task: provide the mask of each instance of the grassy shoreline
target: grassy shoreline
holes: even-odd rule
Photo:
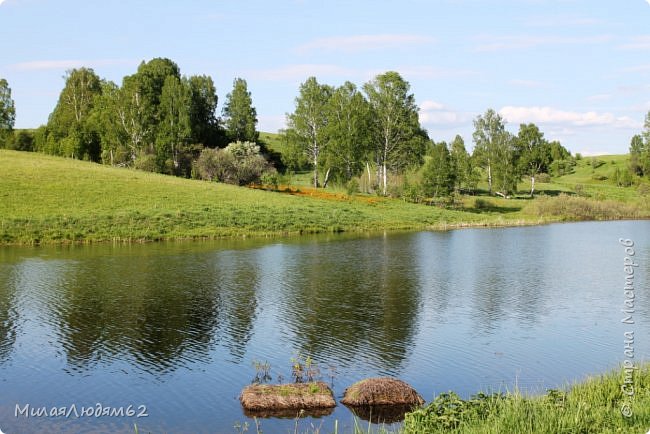
[[[483,434],[513,432],[548,434],[553,433],[646,433],[650,426],[650,362],[630,369],[623,368],[596,376],[592,376],[565,389],[551,390],[546,395],[525,396],[516,391],[503,395],[480,395],[469,400],[461,400],[453,395],[441,395],[426,407],[408,414],[400,432],[404,434],[450,432],[468,434],[479,433]],[[631,414],[622,414],[631,409]]]
[[[627,196],[618,201],[600,201],[577,197],[548,197],[531,200],[507,199],[465,196],[455,209],[407,203],[400,200],[359,194],[350,197],[305,189],[301,195],[282,193],[179,178],[30,153],[0,150],[0,245],[72,244],[107,242],[138,242],[239,237],[274,237],[321,233],[362,233],[415,230],[444,230],[471,227],[495,227],[533,225],[565,221],[650,218],[650,206],[647,200],[631,202]]]

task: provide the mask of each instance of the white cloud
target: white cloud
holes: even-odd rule
[[[539,88],[544,86],[543,82],[533,80],[515,79],[508,81],[511,85],[529,88]]]
[[[320,38],[301,45],[296,49],[300,52],[304,52],[317,50],[352,52],[393,48],[402,48],[415,45],[432,44],[437,41],[433,38],[426,36],[410,34],[379,34],[375,35],[338,36],[334,37]]]
[[[319,78],[323,77],[340,76],[348,76],[358,74],[357,71],[345,68],[337,65],[327,64],[293,64],[276,68],[264,69],[247,71],[246,76],[263,80],[279,81],[286,80],[290,81],[306,79],[311,76],[315,76]]]
[[[584,112],[568,111],[561,110],[549,107],[525,107],[505,106],[499,112],[508,122],[517,123],[526,123],[530,122],[544,124],[551,124],[570,125],[576,127],[603,126],[618,128],[641,128],[641,123],[626,116],[616,116],[611,113],[600,113],[593,111]]]
[[[372,76],[386,72],[388,70],[393,70],[398,72],[407,79],[411,78],[434,79],[453,77],[478,75],[478,72],[464,69],[459,69],[424,66],[402,66],[404,67],[389,68],[381,70],[374,70],[370,72]]]
[[[650,35],[643,35],[641,36],[637,36],[632,38],[630,42],[619,46],[620,49],[627,50],[650,50]]]
[[[630,67],[620,69],[621,73],[622,72],[630,73],[643,72],[641,73],[650,71],[650,64],[644,64],[646,65],[641,65]]]
[[[587,101],[593,102],[597,102],[610,100],[613,96],[610,94],[597,94],[587,97]]]
[[[554,17],[537,18],[525,22],[525,25],[531,27],[564,27],[587,26],[602,25],[603,21],[595,18],[560,16]]]
[[[524,49],[528,49],[545,45],[587,45],[598,44],[612,40],[610,35],[599,35],[587,37],[538,36],[513,35],[505,36],[479,35],[474,38],[479,42],[474,51],[483,52],[490,52],[506,50]]]
[[[63,70],[75,68],[86,67],[96,68],[96,67],[117,65],[132,64],[137,64],[137,61],[124,59],[99,59],[97,60],[39,60],[19,63],[11,65],[9,68],[20,71],[28,71],[47,70],[58,69]]]
[[[441,126],[439,125],[455,126],[465,124],[469,122],[471,118],[471,114],[454,110],[438,102],[430,100],[426,100],[420,104],[419,119],[421,124]]]

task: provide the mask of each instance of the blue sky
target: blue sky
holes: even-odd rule
[[[221,106],[236,76],[247,79],[262,131],[275,131],[284,125],[285,114],[292,111],[299,84],[313,74],[320,82],[337,85],[349,80],[360,86],[377,74],[394,69],[410,82],[420,109],[421,122],[434,140],[449,140],[460,133],[471,149],[472,120],[490,107],[500,112],[508,122],[508,129],[515,132],[521,122],[536,122],[549,139],[558,139],[573,152],[586,154],[627,153],[631,136],[641,131],[650,105],[650,6],[646,0],[609,1],[593,0],[458,0],[344,1],[340,0],[212,1],[157,2],[145,0],[95,2],[91,1],[0,0],[0,77],[8,79],[17,109],[16,128],[30,128],[46,123],[64,83],[65,70],[82,66],[92,67],[102,77],[120,83],[123,76],[133,73],[141,61],[164,56],[176,62],[184,75],[208,74],[215,80]]]

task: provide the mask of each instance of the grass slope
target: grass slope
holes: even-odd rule
[[[371,202],[362,197],[342,201],[292,195],[179,178],[30,153],[0,150],[0,244],[26,244],[72,242],[154,240],[188,238],[210,238],[249,235],[255,236],[326,232],[417,229],[459,224],[504,224],[508,218],[408,204],[401,201],[379,198]]]
[[[638,194],[637,187],[619,188],[607,181],[594,181],[591,167],[584,159],[574,174],[559,178],[552,183],[538,185],[538,192],[545,196],[533,200],[523,195],[510,199],[465,196],[455,210],[360,194],[349,198],[339,189],[315,190],[301,186],[300,191],[289,194],[179,178],[38,154],[0,150],[0,244],[28,244],[107,241],[143,241],[190,238],[214,238],[234,236],[263,236],[331,232],[357,232],[391,230],[436,229],[469,226],[536,224],[553,221],[650,217],[650,197]],[[575,195],[575,183],[584,183],[583,198]],[[567,191],[574,196],[557,195]],[[616,164],[624,164],[624,155]]]
[[[464,401],[451,394],[440,396],[425,408],[407,414],[401,434],[430,433],[486,434],[509,433],[549,434],[602,433],[646,433],[650,426],[650,365],[646,364],[640,367],[636,366],[633,374],[626,375],[625,369],[590,378],[583,382],[576,384],[567,391],[554,390],[543,396],[526,397],[516,392],[504,395],[480,395],[470,400]],[[632,409],[632,414],[622,415],[628,409]],[[623,384],[627,393],[634,393],[629,396],[622,391]]]

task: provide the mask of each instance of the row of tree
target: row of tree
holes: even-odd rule
[[[257,117],[245,79],[235,79],[232,92],[227,95],[221,120],[216,115],[218,99],[212,77],[204,75],[182,77],[178,66],[169,59],[157,58],[140,64],[135,74],[124,77],[121,86],[101,78],[90,68],[81,68],[68,71],[65,76],[65,85],[47,124],[36,131],[33,146],[35,150],[51,154],[123,166],[130,166],[165,173],[189,176],[192,164],[203,147],[225,146],[232,141],[256,141],[258,137],[256,129]]]
[[[467,152],[462,138],[458,135],[451,144],[431,142],[418,120],[418,109],[408,83],[396,72],[387,72],[364,84],[361,92],[353,83],[347,82],[338,87],[321,84],[313,76],[301,84],[293,113],[287,115],[288,127],[284,132],[286,165],[293,168],[312,168],[314,187],[320,186],[320,174],[325,173],[322,185],[326,186],[332,176],[343,181],[347,181],[367,170],[370,177],[371,163],[374,169],[374,187],[386,195],[388,191],[388,176],[421,167],[427,154],[428,158],[422,172],[422,184],[431,196],[444,195],[455,189],[476,188],[479,167],[486,174],[489,191],[504,195],[515,193],[518,180],[524,175],[531,178],[533,195],[536,174],[548,172],[553,162],[567,159],[571,155],[560,143],[547,141],[535,124],[522,124],[517,136],[506,131],[504,119],[491,108],[474,120],[474,150],[471,156]]]
[[[287,115],[287,129],[283,131],[283,163],[291,170],[312,170],[313,186],[327,186],[331,179],[343,184],[368,173],[369,190],[389,194],[389,177],[417,172],[419,185],[426,196],[444,196],[453,191],[474,190],[482,176],[487,181],[489,192],[505,196],[514,193],[521,176],[531,177],[531,196],[539,173],[563,174],[571,165],[570,153],[557,141],[549,142],[535,124],[522,124],[517,135],[508,132],[502,117],[491,108],[474,120],[474,149],[470,156],[461,137],[457,136],[450,144],[431,141],[419,122],[417,106],[409,84],[399,73],[391,71],[379,75],[359,88],[349,81],[337,87],[319,83],[314,76],[301,83],[293,112]],[[185,176],[196,176],[241,184],[272,168],[259,159],[266,153],[260,147],[256,113],[245,79],[234,79],[232,92],[227,95],[221,118],[216,115],[218,98],[211,76],[182,77],[178,66],[169,59],[157,58],[147,62],[142,62],[135,73],[123,78],[121,86],[100,78],[89,68],[73,69],[66,74],[64,87],[47,124],[36,131],[32,143],[29,135],[15,138],[14,148],[29,148],[46,153]],[[11,131],[15,114],[7,83],[2,79],[0,86],[0,131]],[[650,173],[649,147],[650,133],[633,138],[633,161],[639,161],[637,173]],[[222,153],[205,149],[225,148]]]
[[[345,182],[365,169],[369,172],[372,161],[376,177],[376,186],[387,194],[389,172],[399,172],[409,167],[421,164],[429,140],[426,132],[419,124],[418,111],[413,94],[409,93],[410,85],[397,72],[388,72],[363,85],[363,94],[353,83],[347,82],[338,87],[321,84],[312,76],[300,86],[294,112],[287,115],[288,128],[284,132],[285,150],[285,162],[290,169],[310,166],[313,171],[313,185],[317,188],[320,184],[319,168],[325,171],[323,186],[327,185],[331,175]]]

